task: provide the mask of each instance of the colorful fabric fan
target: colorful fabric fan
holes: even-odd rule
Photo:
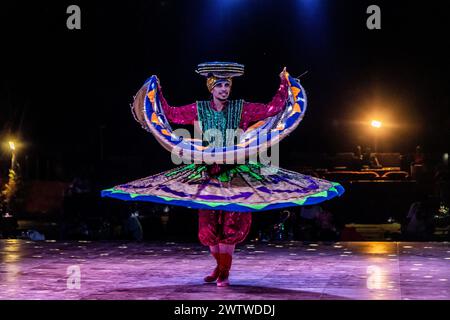
[[[101,195],[124,200],[144,201],[181,206],[197,209],[208,209],[243,212],[255,212],[301,205],[313,205],[341,195],[344,191],[343,187],[337,183],[324,180],[279,168],[268,167],[257,163],[244,164],[246,165],[231,166],[212,179],[208,174],[206,165],[191,164],[180,167],[103,191]]]
[[[257,212],[293,206],[316,204],[340,195],[345,191],[340,184],[252,161],[254,155],[264,151],[278,143],[295,129],[302,120],[306,110],[307,101],[305,92],[298,80],[286,74],[283,80],[288,86],[287,98],[283,110],[277,114],[255,123],[247,129],[236,144],[227,143],[223,144],[204,145],[204,141],[177,136],[171,127],[162,107],[157,76],[152,76],[146,81],[135,97],[132,109],[135,118],[147,131],[151,132],[162,146],[189,164],[183,165],[168,171],[127,183],[102,191],[102,196],[135,201],[147,201],[191,208],[246,212]],[[223,121],[227,122],[226,128],[235,128],[239,120],[234,116],[242,111],[242,100],[229,101],[227,112],[232,113],[233,117],[209,111],[209,102],[197,102],[196,111],[200,122],[214,126],[215,120],[223,126]],[[196,72],[206,77],[231,77],[244,74],[244,66],[234,63],[214,62],[199,65]],[[225,160],[234,157],[235,162],[227,165]]]
[[[132,109],[135,118],[142,126],[146,130],[152,133],[158,142],[167,150],[188,163],[194,162],[200,163],[213,158],[215,163],[225,163],[226,159],[237,156],[236,162],[240,162],[266,150],[279,142],[291,133],[301,122],[306,111],[307,99],[305,91],[295,78],[288,76],[289,94],[284,111],[275,116],[259,121],[250,127],[240,136],[241,141],[235,145],[219,148],[215,146],[205,147],[200,139],[179,137],[173,132],[172,128],[164,114],[158,92],[157,77],[152,75],[144,84],[135,97]]]

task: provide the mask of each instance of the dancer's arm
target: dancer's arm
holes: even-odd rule
[[[168,104],[162,93],[162,91],[158,80],[158,86],[159,96],[164,113],[167,118],[169,122],[177,124],[186,125],[193,125],[197,118],[197,108],[196,103],[186,105],[177,107],[173,107]]]
[[[283,110],[288,96],[288,86],[289,84],[287,79],[284,75],[285,70],[284,69],[281,75],[280,74],[281,80],[280,87],[270,103],[267,104],[259,103],[244,102],[243,107],[240,127],[244,127],[246,129],[249,124],[275,115]]]

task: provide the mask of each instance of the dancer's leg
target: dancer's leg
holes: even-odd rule
[[[231,268],[235,245],[245,240],[250,230],[252,218],[252,213],[230,212],[225,212],[223,220],[223,234],[219,244],[220,258],[220,272],[217,281],[217,285],[220,287],[229,286],[229,272]]]
[[[233,253],[235,248],[235,244],[227,244],[221,243],[219,244],[220,256],[220,262],[219,273],[217,281],[217,286],[221,287],[228,286],[229,284],[229,272],[231,268],[232,262]]]
[[[219,249],[219,245],[215,245],[213,246],[209,246],[211,254],[214,257],[216,261],[216,266],[212,273],[209,275],[207,275],[204,279],[205,282],[212,282],[216,281],[219,275],[220,267],[219,269],[220,261],[220,256]]]
[[[220,236],[219,227],[219,213],[215,211],[211,210],[199,210],[199,230],[198,235],[200,242],[204,245],[209,246],[211,254],[215,258],[216,262],[216,267],[211,274],[205,277],[204,280],[206,282],[215,282],[219,274],[219,261],[220,257],[219,252],[219,240]]]

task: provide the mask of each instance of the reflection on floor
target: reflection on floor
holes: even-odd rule
[[[254,244],[246,243],[237,247],[230,279],[232,284],[229,288],[218,288],[213,284],[203,284],[202,279],[214,266],[213,260],[204,247],[198,244],[175,243],[93,242],[58,242],[50,241],[34,242],[22,240],[0,240],[0,299],[178,299],[182,300],[197,299],[235,299],[276,300],[296,299],[450,299],[450,242],[432,243],[378,242],[305,243],[297,242]]]

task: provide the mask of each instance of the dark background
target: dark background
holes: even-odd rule
[[[441,1],[414,2],[406,1],[334,1],[314,0],[270,1],[266,0],[146,1],[103,2],[77,1],[2,2],[0,10],[1,49],[0,98],[0,126],[2,142],[10,135],[17,137],[23,142],[21,154],[34,164],[36,157],[51,159],[46,166],[63,168],[65,177],[78,170],[92,170],[103,159],[123,159],[124,164],[104,173],[105,185],[153,173],[173,166],[168,153],[134,121],[129,109],[133,96],[150,75],[158,74],[170,105],[181,105],[208,97],[204,79],[194,72],[197,63],[216,60],[240,62],[246,66],[246,74],[234,81],[232,96],[250,101],[269,102],[279,84],[278,75],[285,65],[293,77],[308,71],[301,79],[309,98],[307,115],[296,131],[281,144],[281,164],[288,164],[293,153],[350,151],[357,144],[370,144],[372,140],[367,132],[367,120],[374,116],[384,118],[384,135],[378,144],[381,151],[410,152],[419,143],[429,152],[447,152],[450,122],[448,23],[448,12]],[[81,30],[66,29],[67,6],[74,3],[81,7]],[[367,6],[377,4],[381,9],[381,30],[367,30]]]

